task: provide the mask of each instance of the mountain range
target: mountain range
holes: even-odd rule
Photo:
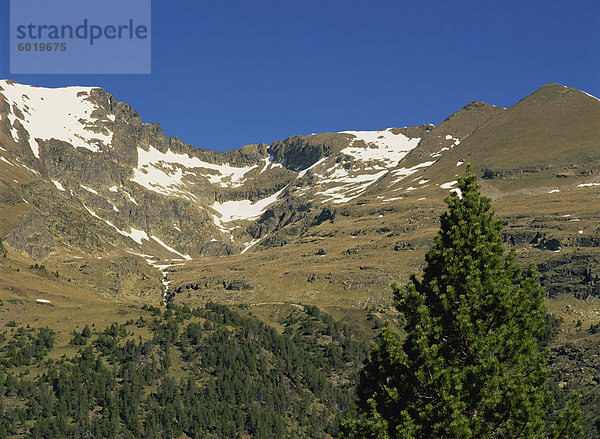
[[[105,355],[104,336],[121,327],[124,350],[138,339],[147,365],[171,362],[171,374],[178,377],[194,372],[211,375],[213,369],[193,366],[187,350],[175,342],[171,354],[151,346],[161,341],[168,326],[195,316],[182,334],[192,335],[202,325],[205,338],[218,326],[226,332],[237,326],[246,339],[237,348],[258,342],[248,328],[266,323],[272,332],[307,347],[304,356],[338,361],[339,371],[326,376],[345,396],[367,347],[353,342],[369,342],[384,321],[401,328],[403,318],[394,310],[391,283],[405,284],[411,274],[421,272],[445,205],[444,198],[459,191],[456,181],[470,163],[484,194],[490,197],[497,217],[502,220],[504,245],[516,253],[520,265],[535,263],[547,292],[549,334],[556,336],[550,346],[550,384],[560,408],[569,392],[581,392],[587,438],[595,437],[600,378],[597,353],[600,334],[600,100],[579,90],[554,83],[545,85],[508,108],[473,101],[446,118],[442,123],[368,131],[351,131],[295,135],[271,144],[246,145],[226,153],[193,147],[174,137],[167,138],[158,123],[144,124],[136,111],[103,89],[90,87],[41,88],[0,80],[0,324],[0,347],[6,358],[17,338],[32,337],[29,331],[51,331],[54,345],[37,363],[17,368],[20,375],[40,376],[41,370],[78,356],[84,333],[95,333],[94,347]],[[305,394],[299,377],[294,386],[282,381],[291,398]],[[322,407],[328,416],[341,411],[329,402]],[[162,316],[158,305],[170,304]],[[27,404],[13,400],[11,408]],[[293,415],[290,425],[304,418]]]
[[[443,198],[456,190],[456,179],[470,162],[486,194],[492,197],[498,214],[505,222],[505,240],[524,259],[536,261],[550,296],[567,293],[583,298],[600,295],[598,268],[600,237],[596,204],[600,182],[600,100],[581,91],[557,84],[547,84],[508,109],[475,101],[447,117],[442,123],[371,131],[351,131],[293,136],[270,144],[256,144],[225,152],[194,148],[175,137],[167,138],[157,123],[145,124],[133,108],[100,88],[70,87],[53,89],[28,86],[5,80],[0,82],[0,237],[9,254],[25,263],[36,263],[62,275],[57,280],[104,297],[139,297],[154,301],[187,292],[228,301],[279,300],[305,300],[319,296],[326,302],[357,305],[386,302],[387,286],[394,280],[403,280],[418,267],[436,229]],[[52,298],[47,288],[24,289],[19,275],[2,278],[0,288],[18,288],[22,296]]]

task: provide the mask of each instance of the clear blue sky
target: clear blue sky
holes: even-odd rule
[[[426,123],[438,124],[448,115],[475,99],[507,107],[547,82],[558,82],[600,96],[600,4],[599,0],[543,1],[400,1],[306,0],[300,1],[154,0],[152,14],[152,75],[10,75],[8,61],[8,0],[3,0],[0,9],[0,77],[40,86],[91,85],[103,87],[119,100],[127,102],[140,113],[144,122],[159,122],[168,136],[174,135],[195,146],[224,150],[250,143],[270,142],[296,134],[348,130],[369,130]]]

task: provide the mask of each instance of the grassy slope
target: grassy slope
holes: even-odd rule
[[[543,169],[548,172],[517,173],[516,178],[511,176],[489,183],[503,191],[512,191],[526,188],[530,190],[536,187],[574,184],[587,181],[584,177],[597,172],[600,167],[600,101],[579,91],[556,84],[548,84],[505,111],[497,114],[477,129],[457,147],[452,150],[439,162],[431,168],[433,179],[438,175],[445,178],[455,173],[457,160],[471,161],[477,174],[483,175],[484,169],[513,172],[522,170],[529,167]]]

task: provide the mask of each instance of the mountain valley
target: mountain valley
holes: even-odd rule
[[[588,437],[594,437],[593,422],[598,416],[600,372],[599,337],[591,328],[600,322],[600,100],[584,92],[557,84],[546,84],[508,109],[476,101],[466,105],[437,125],[296,135],[272,143],[248,145],[226,152],[195,148],[174,137],[167,138],[157,123],[144,123],[134,109],[102,89],[85,87],[46,89],[0,80],[0,299],[0,331],[12,323],[53,328],[56,332],[55,359],[78,352],[69,342],[73,330],[94,322],[98,329],[140,317],[141,307],[201,307],[216,303],[236,307],[246,318],[256,317],[283,332],[287,316],[317,307],[342,322],[351,322],[361,328],[364,339],[374,336],[372,319],[398,326],[403,319],[394,310],[390,284],[404,285],[412,274],[422,272],[424,257],[438,228],[445,197],[457,192],[457,178],[470,163],[503,226],[505,247],[515,251],[521,264],[535,263],[547,292],[548,312],[564,321],[552,347],[551,371],[556,391],[576,390],[582,393]]]

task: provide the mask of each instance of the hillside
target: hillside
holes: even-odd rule
[[[0,332],[0,367],[8,372],[0,380],[0,435],[61,438],[74,437],[257,437],[261,438],[336,437],[341,414],[353,410],[352,392],[358,363],[367,355],[365,332],[335,320],[315,307],[290,308],[280,315],[279,323],[284,329],[281,334],[243,310],[232,311],[222,305],[208,304],[196,309],[171,307],[163,312],[157,307],[143,307],[136,319],[96,329],[86,326],[74,331],[67,349],[55,350],[55,332],[47,328],[16,327],[10,333]],[[45,372],[40,379],[33,382],[16,378],[37,371]]]

